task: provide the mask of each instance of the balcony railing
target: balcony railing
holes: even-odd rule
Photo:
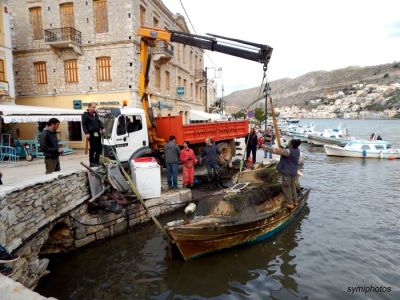
[[[80,46],[81,46],[81,32],[71,27],[63,27],[65,28],[60,28],[48,29],[44,30],[45,34],[45,42],[54,45],[68,43],[74,43]]]
[[[173,45],[167,42],[163,41],[159,41],[153,51],[154,59],[155,60],[165,59],[168,60],[172,58],[174,53],[174,49]]]
[[[196,69],[195,72],[195,79],[196,81],[205,80],[206,78],[206,71],[201,69]]]

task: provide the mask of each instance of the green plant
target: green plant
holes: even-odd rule
[[[254,115],[256,120],[261,124],[261,122],[265,120],[265,114],[264,110],[261,107],[257,107],[255,110],[255,111]]]

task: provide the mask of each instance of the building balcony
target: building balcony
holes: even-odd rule
[[[167,42],[163,41],[159,41],[153,51],[153,60],[155,61],[159,61],[163,63],[167,62],[171,59],[172,59],[174,54],[174,50],[173,45]]]
[[[206,80],[207,76],[206,71],[201,69],[196,69],[195,72],[195,81],[198,82],[205,80]]]
[[[59,53],[63,49],[68,48],[72,48],[77,54],[82,55],[82,51],[81,48],[82,44],[81,39],[81,32],[71,27],[66,27],[62,28],[56,28],[48,29],[44,30],[45,36],[45,42],[52,47],[55,51]]]

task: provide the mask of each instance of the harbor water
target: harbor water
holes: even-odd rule
[[[312,189],[307,207],[299,217],[278,235],[258,244],[227,250],[187,262],[177,258],[170,258],[166,249],[167,243],[153,224],[148,223],[125,234],[98,244],[90,245],[76,252],[51,259],[49,275],[42,279],[37,291],[46,296],[61,299],[119,299],[323,299],[400,299],[400,160],[388,160],[327,157],[322,149],[303,144],[301,148],[306,157],[301,184]],[[346,120],[341,123],[347,126],[351,135],[367,139],[373,131],[378,131],[384,139],[392,143],[392,148],[400,148],[400,120]],[[314,121],[318,130],[339,125],[340,120],[301,120],[302,125]],[[160,219],[165,223],[181,215],[177,214]]]

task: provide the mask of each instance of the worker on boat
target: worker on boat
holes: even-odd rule
[[[267,151],[281,156],[280,160],[277,166],[277,171],[281,174],[282,188],[286,202],[286,206],[291,209],[292,209],[298,205],[297,200],[297,195],[296,182],[299,165],[300,151],[299,147],[302,142],[298,139],[292,139],[286,149],[270,147],[265,147]]]

